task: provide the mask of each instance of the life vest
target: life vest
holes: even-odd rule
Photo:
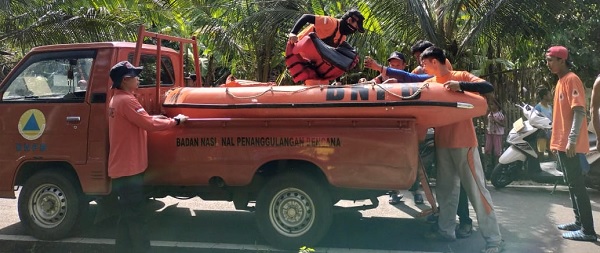
[[[333,80],[339,77],[349,70],[356,66],[358,62],[358,53],[346,42],[342,42],[338,47],[334,48],[326,44],[313,33],[300,39],[297,43],[293,44],[288,43],[286,47],[286,65],[290,73],[293,78],[294,82],[299,82],[311,79],[329,80]]]

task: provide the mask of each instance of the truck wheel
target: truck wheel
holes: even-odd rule
[[[300,246],[313,246],[323,238],[331,225],[333,204],[328,190],[324,184],[299,173],[287,173],[274,177],[263,187],[258,196],[256,206],[256,219],[258,228],[264,238],[272,245],[280,248],[297,250]]]
[[[64,238],[70,235],[80,220],[84,215],[88,203],[84,200],[81,190],[75,179],[69,176],[55,172],[41,172],[32,176],[25,184],[20,193],[18,203],[18,211],[20,219],[23,224],[34,237],[45,240],[55,240]]]
[[[504,187],[510,184],[515,178],[517,173],[511,169],[513,166],[517,166],[518,165],[514,163],[508,164],[504,164],[498,163],[493,170],[491,174],[490,180],[492,184],[497,189],[503,188]]]

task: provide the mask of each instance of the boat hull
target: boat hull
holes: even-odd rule
[[[484,115],[487,109],[487,101],[481,96],[474,93],[449,91],[440,84],[432,83],[425,85],[421,83],[398,83],[394,84],[331,86],[292,86],[246,87],[224,88],[220,87],[210,88],[177,88],[168,92],[163,105],[167,115],[185,114],[191,118],[363,118],[415,118],[418,126],[427,128],[446,125]]]

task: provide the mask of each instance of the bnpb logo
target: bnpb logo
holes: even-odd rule
[[[18,125],[18,130],[22,137],[28,140],[35,140],[39,138],[43,134],[46,124],[46,120],[44,114],[40,110],[36,109],[29,109],[21,115]]]

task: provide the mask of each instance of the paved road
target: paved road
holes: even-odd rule
[[[232,203],[224,202],[205,202],[196,198],[184,201],[168,198],[151,203],[150,208],[157,210],[152,214],[150,227],[153,253],[160,252],[282,252],[268,246],[257,232],[253,213],[235,210]],[[450,243],[428,241],[421,236],[430,227],[423,219],[416,217],[420,210],[429,208],[425,205],[414,205],[408,192],[406,202],[395,206],[388,205],[386,196],[380,198],[381,204],[378,208],[365,211],[336,214],[331,230],[320,245],[312,246],[319,252],[478,252],[485,244],[479,232],[475,233],[469,238]],[[550,194],[552,187],[520,185],[498,190],[489,187],[492,194],[501,228],[506,243],[505,252],[559,253],[600,252],[600,242],[579,242],[563,240],[554,224],[569,222],[573,219],[567,188],[559,186],[555,194]],[[16,209],[17,200],[8,200],[2,199],[0,205],[0,252],[65,252],[80,253],[111,252],[114,241],[114,219],[93,225],[91,221],[76,237],[57,242],[42,242],[26,235],[19,221]],[[596,224],[596,230],[600,232],[600,191],[589,190]],[[337,205],[351,205],[355,203],[345,202]],[[92,205],[91,212],[96,211]]]

